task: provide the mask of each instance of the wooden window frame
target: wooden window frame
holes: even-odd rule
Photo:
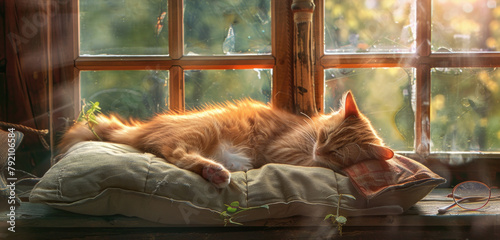
[[[496,52],[486,53],[437,53],[431,51],[431,16],[432,0],[418,0],[416,11],[417,30],[416,35],[416,53],[372,54],[325,54],[323,41],[315,40],[316,63],[315,67],[316,101],[318,108],[323,109],[324,79],[324,70],[331,68],[386,68],[391,67],[412,68],[416,69],[416,102],[414,152],[404,154],[412,158],[434,163],[455,158],[464,158],[488,160],[492,161],[483,161],[484,164],[499,164],[493,161],[500,159],[500,153],[488,153],[456,152],[436,153],[430,151],[430,130],[431,68],[474,67],[500,67],[500,53]],[[314,21],[314,39],[324,39],[324,0],[314,0],[316,7]]]
[[[292,75],[291,46],[291,12],[290,8],[291,0],[271,0],[271,15],[272,23],[271,30],[272,52],[268,55],[253,55],[255,54],[224,56],[184,56],[183,5],[184,0],[168,0],[169,56],[135,56],[131,55],[123,56],[80,56],[79,51],[79,1],[75,1],[73,8],[73,30],[73,52],[75,72],[74,91],[74,100],[75,118],[80,107],[79,72],[93,70],[169,70],[169,104],[170,110],[181,111],[185,110],[184,77],[184,71],[193,69],[202,70],[225,69],[253,69],[257,68],[273,70],[271,103],[286,110],[291,110],[292,106],[291,89],[289,84],[278,79],[290,79]]]

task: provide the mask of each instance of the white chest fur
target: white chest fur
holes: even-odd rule
[[[246,171],[253,168],[252,159],[248,156],[244,154],[244,151],[236,146],[226,142],[219,144],[219,145],[215,155],[211,158],[225,166],[229,171]]]

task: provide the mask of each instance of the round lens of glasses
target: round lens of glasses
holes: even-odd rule
[[[483,183],[479,182],[472,181],[468,181],[458,184],[453,190],[453,196],[454,200],[457,204],[459,206],[465,209],[475,210],[483,207],[487,204],[489,200],[491,195],[491,191],[489,187]]]

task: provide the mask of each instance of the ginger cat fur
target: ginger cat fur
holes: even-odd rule
[[[130,145],[140,150],[154,154],[179,167],[197,173],[218,188],[225,188],[230,182],[231,171],[244,171],[262,166],[268,163],[278,163],[305,166],[318,166],[338,170],[361,161],[377,159],[384,160],[392,158],[394,154],[392,150],[384,146],[383,142],[377,135],[367,118],[360,113],[351,92],[344,94],[343,106],[339,111],[329,114],[318,114],[311,118],[286,112],[258,102],[250,100],[211,106],[203,110],[171,114],[161,114],[146,122],[131,121],[125,122],[114,116],[97,116],[99,124],[94,127],[95,132],[105,141]],[[67,152],[72,145],[82,141],[97,140],[86,124],[79,121],[63,135],[59,148],[63,152]]]

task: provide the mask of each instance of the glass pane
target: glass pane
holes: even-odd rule
[[[391,68],[367,69],[359,68],[357,69],[329,69],[325,70],[325,113],[329,113],[338,110],[344,93],[351,90],[361,111],[371,122],[374,128],[379,134],[387,146],[399,151],[410,151],[414,149],[414,102],[415,94],[414,90],[415,70],[411,68]]]
[[[80,0],[80,55],[168,55],[168,45],[167,0]]]
[[[255,69],[253,70],[193,70],[185,71],[185,87],[186,109],[192,109],[205,106],[207,104],[245,99],[248,98],[263,102],[269,102],[271,97],[272,70],[268,69]]]
[[[325,0],[325,53],[362,53],[415,52],[416,26],[416,0],[356,0],[352,1],[338,0]]]
[[[184,17],[184,28],[185,54],[190,55],[215,55],[238,54],[271,54],[271,7],[270,0],[201,0],[195,1],[191,0],[189,1],[184,1],[185,6]]]
[[[127,119],[131,117],[142,119],[146,119],[156,114],[168,110],[168,85],[169,71],[162,71],[149,70],[145,71],[82,71],[80,76],[81,96],[82,100],[95,102],[99,102],[102,112],[106,114],[111,113],[115,113]]]
[[[431,89],[432,93],[431,106],[431,150],[435,152],[448,151],[500,151],[500,100],[500,70],[493,68],[434,68],[431,73]]]
[[[432,50],[436,52],[484,51],[498,51],[500,38],[500,1],[496,0],[433,0],[432,27]]]

